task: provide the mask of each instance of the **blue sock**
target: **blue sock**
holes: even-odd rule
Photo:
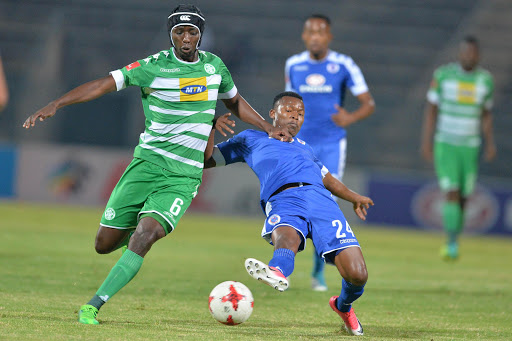
[[[316,252],[316,248],[315,251],[313,253],[313,266],[312,277],[316,277],[319,275],[317,274],[322,274],[321,277],[323,277],[323,273],[325,265],[324,261],[321,256],[319,256]]]
[[[343,279],[342,282],[342,288],[341,293],[337,300],[337,308],[342,312],[346,312],[350,311],[352,303],[362,295],[364,291],[364,286],[357,286],[348,282]]]
[[[273,256],[268,265],[279,269],[283,273],[286,278],[291,275],[294,269],[294,265],[295,253],[288,249],[285,248],[275,249]]]

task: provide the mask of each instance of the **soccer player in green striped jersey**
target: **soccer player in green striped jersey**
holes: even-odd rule
[[[272,137],[286,141],[292,140],[288,132],[265,121],[239,94],[228,70],[220,58],[209,52],[198,50],[204,28],[205,18],[195,5],[178,5],[168,17],[168,29],[172,48],[134,62],[118,70],[113,71],[107,76],[81,85],[55,100],[28,118],[22,125],[26,128],[32,127],[38,119],[42,121],[54,115],[59,108],[69,105],[89,101],[116,90],[121,90],[128,86],[140,87],[145,120],[145,130],[141,135],[132,160],[114,189],[105,209],[95,241],[96,251],[101,254],[109,253],[119,248],[128,247],[91,300],[79,309],[79,322],[86,324],[98,324],[96,317],[101,306],[131,280],[139,271],[144,257],[155,242],[172,232],[195,196],[201,182],[205,150],[214,119],[217,98],[221,99],[229,110],[242,120],[265,131]]]
[[[466,200],[473,190],[477,177],[481,134],[485,140],[484,155],[486,161],[492,160],[496,154],[496,148],[494,143],[491,112],[493,101],[494,84],[492,74],[478,66],[479,58],[479,47],[477,39],[472,36],[467,36],[460,44],[459,48],[458,63],[452,63],[440,67],[435,71],[431,85],[427,95],[427,105],[425,111],[421,149],[423,157],[429,161],[433,160],[440,188],[445,194],[445,201],[442,207],[442,221],[448,237],[446,245],[441,249],[442,257],[449,260],[458,258],[458,244],[457,239],[462,230],[464,223],[464,209]]]

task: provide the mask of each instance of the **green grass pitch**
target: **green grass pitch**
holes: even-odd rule
[[[120,255],[120,250],[108,255],[97,255],[94,251],[93,242],[102,210],[57,206],[39,206],[28,204],[1,202],[0,210],[0,340],[329,340],[349,337],[341,328],[341,320],[328,306],[328,297],[339,294],[340,278],[334,267],[327,267],[328,293],[310,291],[311,246],[297,256],[294,274],[290,278],[291,288],[282,294],[250,278],[243,268],[244,259],[251,256],[268,262],[273,249],[259,237],[263,220],[187,214],[172,234],[156,244],[146,258],[139,274],[100,310],[98,326],[82,325],[77,322],[77,309],[90,299]],[[446,263],[440,260],[438,251],[443,240],[442,235],[416,231],[359,226],[357,222],[351,222],[363,249],[369,272],[369,280],[364,294],[354,306],[365,332],[364,340],[512,340],[512,239],[475,236],[462,238],[460,260],[454,263]],[[224,326],[211,317],[207,307],[209,293],[215,285],[226,280],[241,281],[251,289],[255,299],[254,313],[246,323],[236,326]]]

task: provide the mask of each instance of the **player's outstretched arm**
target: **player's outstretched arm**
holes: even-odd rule
[[[325,186],[331,193],[344,200],[351,202],[353,206],[354,211],[361,220],[366,220],[367,210],[369,207],[374,205],[374,204],[371,198],[363,196],[351,190],[347,187],[340,181],[333,177],[331,173],[327,173],[324,178],[323,182]]]
[[[85,83],[75,88],[47,105],[32,115],[27,118],[23,124],[23,127],[27,129],[33,126],[38,118],[41,122],[42,121],[55,115],[57,110],[68,105],[90,101],[116,90],[116,84],[114,78],[111,75]]]
[[[229,99],[224,99],[222,100],[229,111],[239,118],[243,121],[252,125],[268,133],[272,137],[279,140],[288,142],[291,141],[292,137],[287,130],[277,127],[275,127],[266,121],[260,114],[256,112],[242,96],[238,92],[233,98]]]

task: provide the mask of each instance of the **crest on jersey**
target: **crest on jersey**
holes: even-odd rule
[[[327,71],[330,73],[334,74],[338,72],[340,68],[339,64],[333,63],[328,63],[326,67]]]
[[[216,70],[214,66],[208,63],[207,62],[204,66],[205,71],[209,74],[214,74]]]
[[[324,76],[320,74],[315,74],[317,73],[309,75],[306,79],[306,83],[310,86],[320,86],[325,84],[326,80]]]
[[[268,223],[273,226],[274,225],[275,225],[280,222],[280,218],[281,219],[279,215],[277,214],[275,214],[271,216],[268,219]]]
[[[109,208],[106,210],[104,215],[106,220],[110,220],[114,219],[114,218],[116,214],[114,209],[113,208]]]

